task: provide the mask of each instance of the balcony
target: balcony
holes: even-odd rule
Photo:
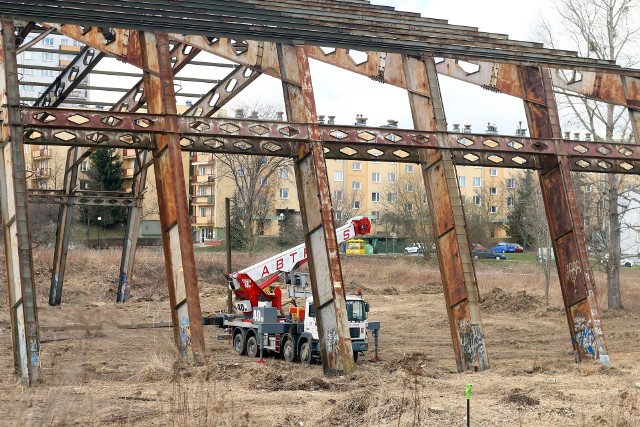
[[[46,179],[51,177],[51,169],[49,168],[36,168],[34,172],[34,177],[40,179]]]
[[[51,158],[52,154],[50,149],[46,148],[42,148],[38,149],[32,150],[32,157],[34,160],[41,159],[46,159]]]
[[[214,155],[210,153],[196,153],[192,156],[191,160],[192,164],[209,164],[214,163]]]
[[[214,203],[214,196],[212,195],[200,195],[198,196],[193,196],[192,199],[192,204],[197,205],[213,205]]]
[[[82,47],[83,46],[65,45],[60,45],[60,51],[63,52],[79,53]]]
[[[215,176],[213,175],[196,175],[195,177],[195,181],[196,183],[205,184],[213,184],[215,181]]]
[[[127,168],[123,169],[123,177],[126,178],[133,178],[135,171],[135,169],[133,168]]]
[[[212,217],[208,216],[204,217],[194,216],[194,220],[196,221],[192,222],[197,225],[213,225],[214,222]]]
[[[122,158],[125,159],[135,158],[136,156],[136,150],[134,149],[123,149],[122,154]]]

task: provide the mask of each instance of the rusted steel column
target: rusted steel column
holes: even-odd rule
[[[632,129],[636,144],[640,144],[640,78],[635,78],[627,76],[622,76],[625,90],[625,96],[627,105]]]
[[[67,202],[60,205],[58,217],[58,224],[56,232],[56,238],[51,281],[49,296],[49,305],[53,306],[60,305],[61,301],[69,239],[71,233],[72,213],[75,198],[72,195],[77,182],[78,170],[79,147],[73,147],[68,150],[63,183],[65,196],[68,196]]]
[[[478,287],[471,255],[461,197],[455,167],[448,147],[446,121],[435,64],[432,57],[419,58],[403,56],[404,72],[407,85],[414,126],[416,130],[436,132],[440,150],[421,149],[419,152],[421,168],[427,193],[440,269],[458,371],[481,371],[490,368],[481,325]]]
[[[0,202],[2,209],[2,224],[4,240],[14,363],[15,371],[25,385],[34,385],[40,382],[41,374],[40,348],[36,298],[33,277],[32,249],[29,228],[23,128],[21,124],[19,89],[14,26],[12,21],[2,20],[0,26],[2,41],[0,48],[0,97],[2,101],[0,116],[2,138],[0,142]]]
[[[351,374],[355,369],[347,316],[344,287],[340,262],[328,180],[320,131],[317,125],[317,115],[308,59],[303,47],[278,44],[277,49],[288,121],[299,123],[307,123],[309,130],[309,142],[298,143],[294,167],[307,249],[313,296],[319,334],[324,375]]]
[[[143,78],[149,113],[172,115],[166,117],[165,125],[170,134],[154,135],[154,164],[160,220],[163,234],[163,243],[175,341],[185,359],[192,355],[196,362],[204,357],[204,342],[199,294],[197,281],[187,197],[180,144],[177,132],[176,106],[168,38],[166,33],[140,32],[144,70]]]
[[[117,292],[116,302],[124,303],[128,299],[130,291],[130,282],[132,279],[134,269],[136,249],[143,206],[143,195],[145,191],[147,175],[147,159],[150,155],[147,150],[141,150],[138,154],[136,165],[136,172],[137,176],[134,177],[132,188],[132,194],[135,199],[134,205],[128,208],[127,226],[123,246],[123,250],[121,260],[119,282]]]
[[[597,360],[607,365],[609,361],[596,294],[594,278],[587,255],[581,220],[574,194],[567,156],[538,156],[541,169],[538,173],[561,286],[576,361]],[[562,139],[556,102],[553,95],[549,70],[536,67],[528,67],[520,66],[519,71],[520,81],[523,89],[525,110],[531,135],[533,137]]]

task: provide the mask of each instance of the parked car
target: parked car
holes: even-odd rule
[[[484,246],[478,243],[471,243],[470,246],[472,251],[478,249],[484,249]]]
[[[629,258],[621,258],[620,263],[621,266],[628,267],[632,267],[635,265],[635,261],[633,259]]]
[[[515,249],[514,252],[516,253],[520,253],[524,252],[524,247],[518,244],[514,244]]]
[[[516,250],[515,244],[500,242],[490,249],[494,251],[494,252],[501,253],[514,253]]]
[[[473,259],[487,259],[506,260],[507,258],[503,253],[499,253],[487,248],[483,248],[481,249],[477,249],[472,251],[472,255]]]
[[[421,253],[424,251],[423,250],[420,243],[413,243],[409,246],[404,248],[404,252],[407,253]]]

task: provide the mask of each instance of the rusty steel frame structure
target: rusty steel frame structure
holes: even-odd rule
[[[478,289],[455,168],[456,164],[535,169],[538,173],[576,360],[610,363],[570,172],[575,171],[636,174],[640,172],[640,146],[602,141],[563,141],[553,89],[563,89],[586,98],[627,107],[636,144],[640,139],[640,70],[620,68],[611,62],[578,57],[574,52],[546,48],[536,43],[514,41],[501,34],[487,33],[360,0],[318,0],[308,1],[208,0],[101,2],[91,0],[0,2],[3,34],[0,55],[0,89],[2,93],[2,161],[0,181],[15,368],[25,383],[36,384],[41,377],[36,303],[34,297],[27,200],[61,204],[49,304],[60,304],[72,206],[79,203],[128,205],[129,213],[117,300],[125,302],[132,277],[138,226],[147,166],[154,164],[176,345],[185,359],[201,360],[204,350],[199,297],[180,156],[182,151],[293,157],[318,320],[324,373],[328,375],[353,372],[354,367],[346,317],[342,272],[335,239],[333,216],[325,159],[350,159],[417,163],[421,167],[430,207],[456,363],[460,371],[488,369],[489,360],[481,324]],[[316,60],[407,90],[413,119],[413,130],[318,124],[308,59]],[[523,100],[531,137],[449,133],[437,75],[447,76]],[[33,106],[20,105],[15,49],[37,24],[45,31],[55,30],[87,46]],[[57,108],[79,76],[84,76],[104,56],[114,57],[142,69],[144,78],[109,111]],[[76,189],[78,165],[97,147],[136,148],[136,179],[131,193],[99,194]],[[287,123],[210,117],[262,73],[282,80]],[[182,115],[176,115],[173,77],[201,51],[237,63],[237,67]],[[63,190],[27,191],[25,179],[23,144],[70,145]],[[354,61],[350,50],[364,52],[366,61]],[[473,63],[477,71],[466,71],[461,62]],[[147,112],[137,113],[145,104]]]

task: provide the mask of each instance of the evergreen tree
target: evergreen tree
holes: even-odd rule
[[[101,191],[122,191],[122,162],[116,148],[109,148],[103,147],[95,150],[89,157],[91,166],[87,173],[89,180],[88,185],[90,190]],[[102,226],[109,226],[120,220],[122,216],[122,209],[119,207],[107,206],[83,206],[81,213],[83,221],[88,225],[95,222],[100,217]]]
[[[514,197],[514,205],[507,217],[508,221],[506,227],[508,235],[512,237],[516,242],[521,242],[525,249],[534,242],[535,238],[530,226],[531,220],[527,220],[527,215],[532,215],[531,207],[533,206],[537,188],[537,184],[534,178],[534,172],[527,169],[523,177],[518,183]]]

